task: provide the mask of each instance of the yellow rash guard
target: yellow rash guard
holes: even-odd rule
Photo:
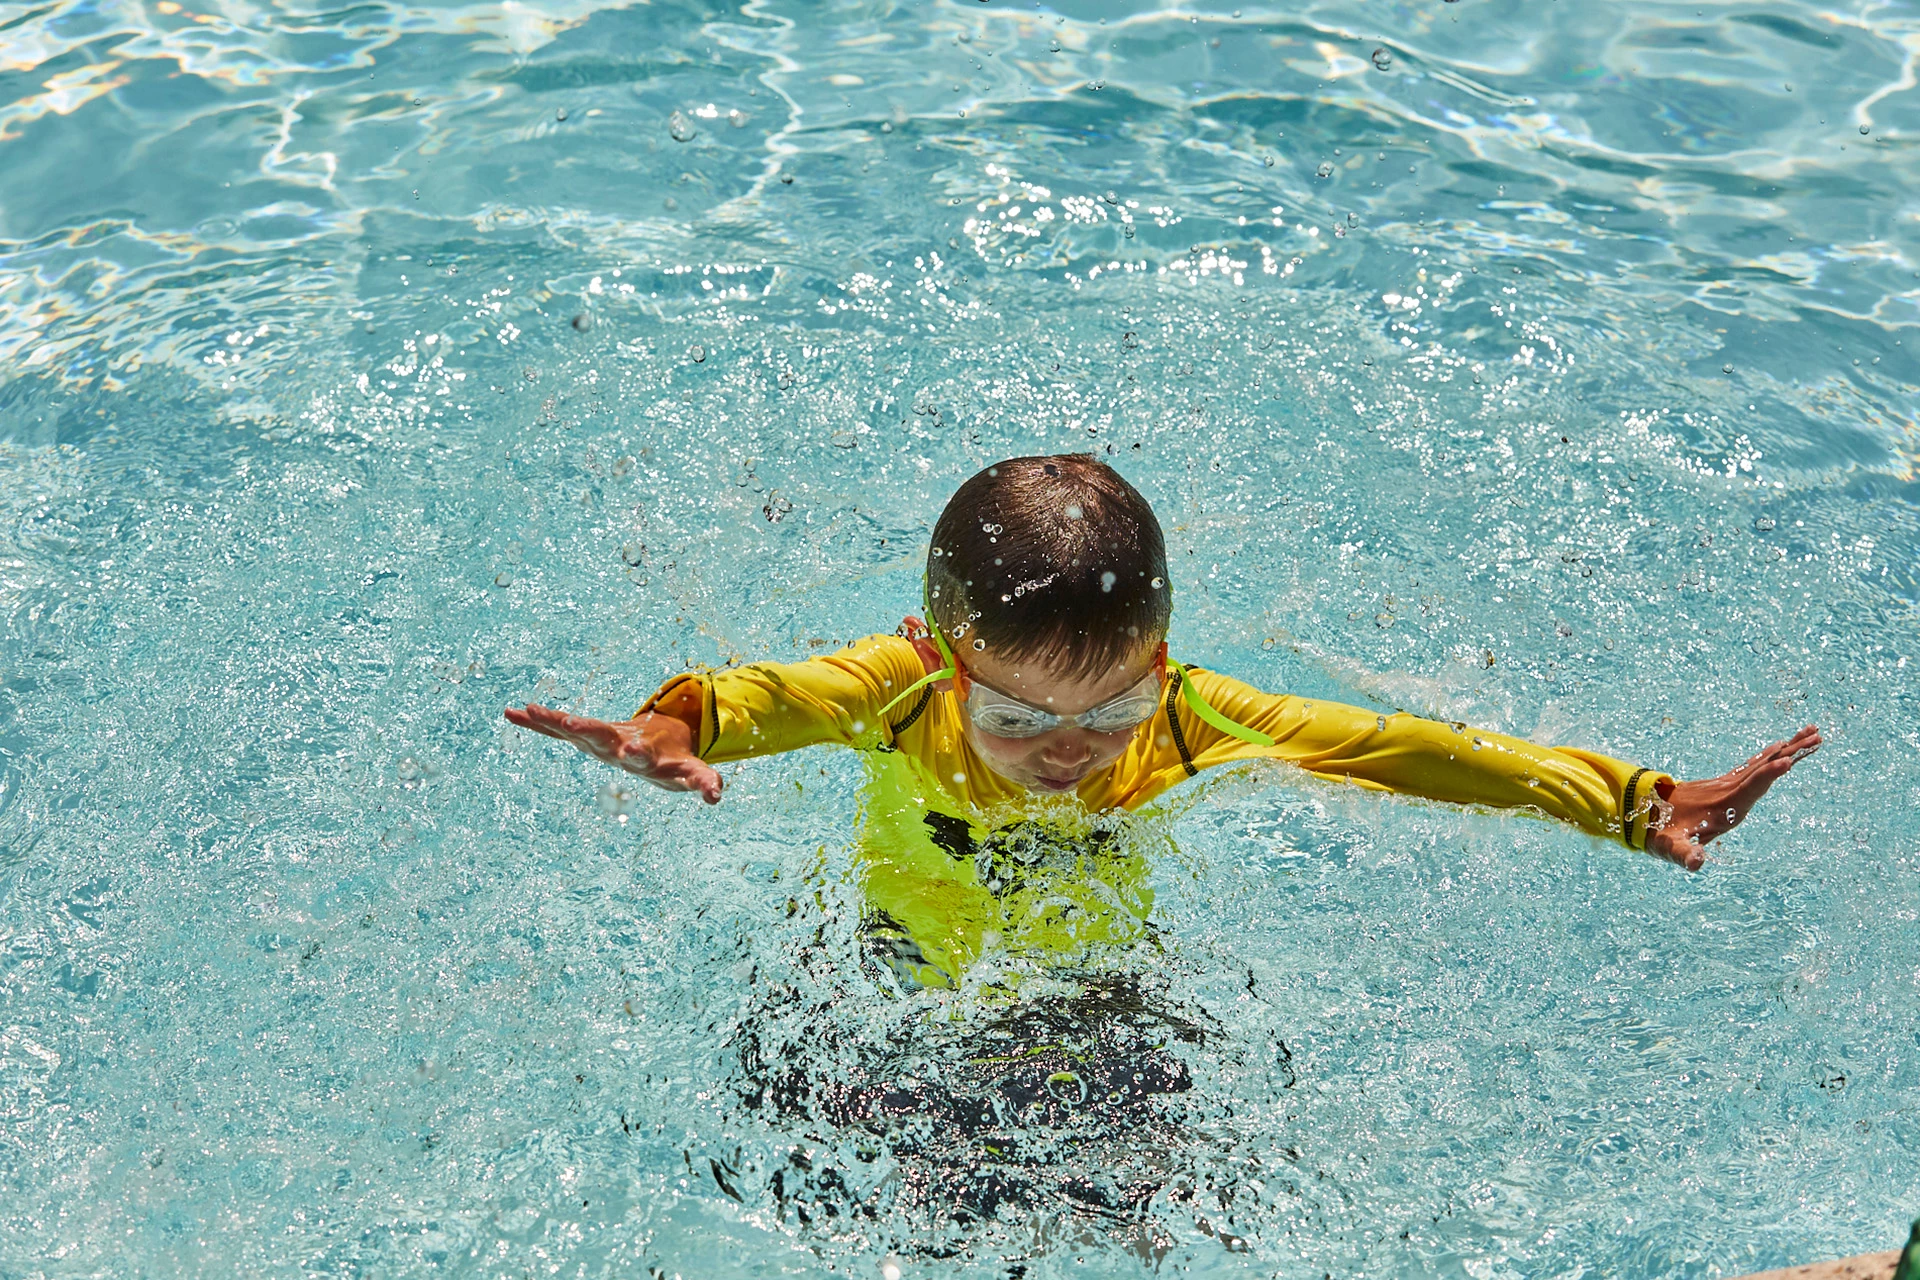
[[[1119,838],[1115,811],[1136,809],[1202,768],[1266,757],[1287,761],[1325,779],[1450,802],[1534,810],[1641,850],[1647,837],[1656,785],[1670,776],[1591,752],[1534,743],[1449,723],[1264,692],[1228,677],[1189,666],[1169,680],[1160,712],[1138,729],[1123,756],[1079,785],[1076,798],[1038,796],[998,776],[970,746],[957,696],[926,688],[881,718],[878,710],[925,673],[918,655],[905,639],[875,635],[830,655],[791,664],[763,663],[673,678],[640,709],[698,713],[698,755],[715,764],[830,742],[863,751],[872,776],[861,853],[871,937],[897,971],[925,985],[948,986],[978,957],[995,949],[1063,957],[1139,935],[1152,903],[1139,842]],[[1274,746],[1252,745],[1205,724],[1178,693],[1179,679],[1191,679],[1206,702],[1230,719],[1271,736]]]

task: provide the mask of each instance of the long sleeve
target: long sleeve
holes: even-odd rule
[[[1173,684],[1152,738],[1135,743],[1140,754],[1129,795],[1115,799],[1131,807],[1199,769],[1255,758],[1281,758],[1323,778],[1455,803],[1534,809],[1594,834],[1615,838],[1636,849],[1644,848],[1657,784],[1672,779],[1666,774],[1578,748],[1544,746],[1509,736],[1397,712],[1386,714],[1337,703],[1266,693],[1237,680],[1196,668],[1185,669],[1204,699],[1228,718],[1272,736],[1274,747],[1253,746],[1213,728],[1195,716]]]
[[[890,739],[893,727],[882,724],[878,711],[922,674],[922,665],[908,642],[891,636],[873,636],[830,654],[795,663],[756,663],[712,673],[689,673],[671,679],[640,708],[641,713],[657,710],[698,711],[697,753],[708,762],[719,763],[828,743],[851,746],[877,745]],[[896,709],[895,720],[904,719],[906,708]]]

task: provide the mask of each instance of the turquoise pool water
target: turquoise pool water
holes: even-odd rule
[[[1920,319],[1920,18],[1898,4],[1435,1],[1172,7],[1118,1],[300,7],[181,2],[0,4],[0,1275],[1238,1276],[1711,1277],[1897,1244],[1920,1205],[1920,433],[1913,418]],[[960,995],[898,995],[861,963],[851,875],[860,763],[825,751],[731,767],[717,810],[640,791],[499,718],[528,698],[619,716],[685,664],[800,655],[894,625],[915,601],[926,531],[954,485],[998,455],[1076,448],[1106,453],[1161,509],[1174,555],[1175,653],[1280,689],[1441,715],[1708,775],[1809,720],[1831,739],[1694,875],[1536,821],[1383,800],[1257,770],[1192,783],[1130,830],[1153,855],[1156,937],[1086,973],[1019,972],[1017,1008]],[[1125,1096],[982,1117],[981,1044],[1077,1043]],[[925,1102],[915,1123],[875,1130],[849,1101],[889,1089]]]

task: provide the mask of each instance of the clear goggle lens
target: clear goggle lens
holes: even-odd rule
[[[1063,716],[1011,699],[973,681],[965,709],[976,728],[992,736],[1004,738],[1031,738],[1063,726],[1072,726],[1099,733],[1114,733],[1132,730],[1150,718],[1157,711],[1160,673],[1155,671],[1128,692],[1077,715]]]

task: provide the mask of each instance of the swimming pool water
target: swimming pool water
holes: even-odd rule
[[[1774,0],[1702,3],[837,3],[266,6],[169,2],[0,4],[0,1275],[720,1275],[1715,1276],[1895,1245],[1920,1207],[1920,443],[1915,404],[1920,23],[1907,6]],[[860,961],[856,758],[822,751],[732,766],[718,809],[646,792],[499,719],[527,698],[618,716],[687,664],[798,657],[893,625],[914,605],[926,532],[957,482],[1000,455],[1075,448],[1107,454],[1161,510],[1174,560],[1174,653],[1263,684],[1596,748],[1697,777],[1811,720],[1830,738],[1695,875],[1537,821],[1376,798],[1257,768],[1191,783],[1129,829],[1155,868],[1152,939],[1068,973],[994,959],[959,993],[898,993]],[[995,1095],[978,1062],[991,1048],[1067,1045],[1103,1097],[1028,1073]],[[890,1089],[917,1113],[890,1128],[861,1118]]]

